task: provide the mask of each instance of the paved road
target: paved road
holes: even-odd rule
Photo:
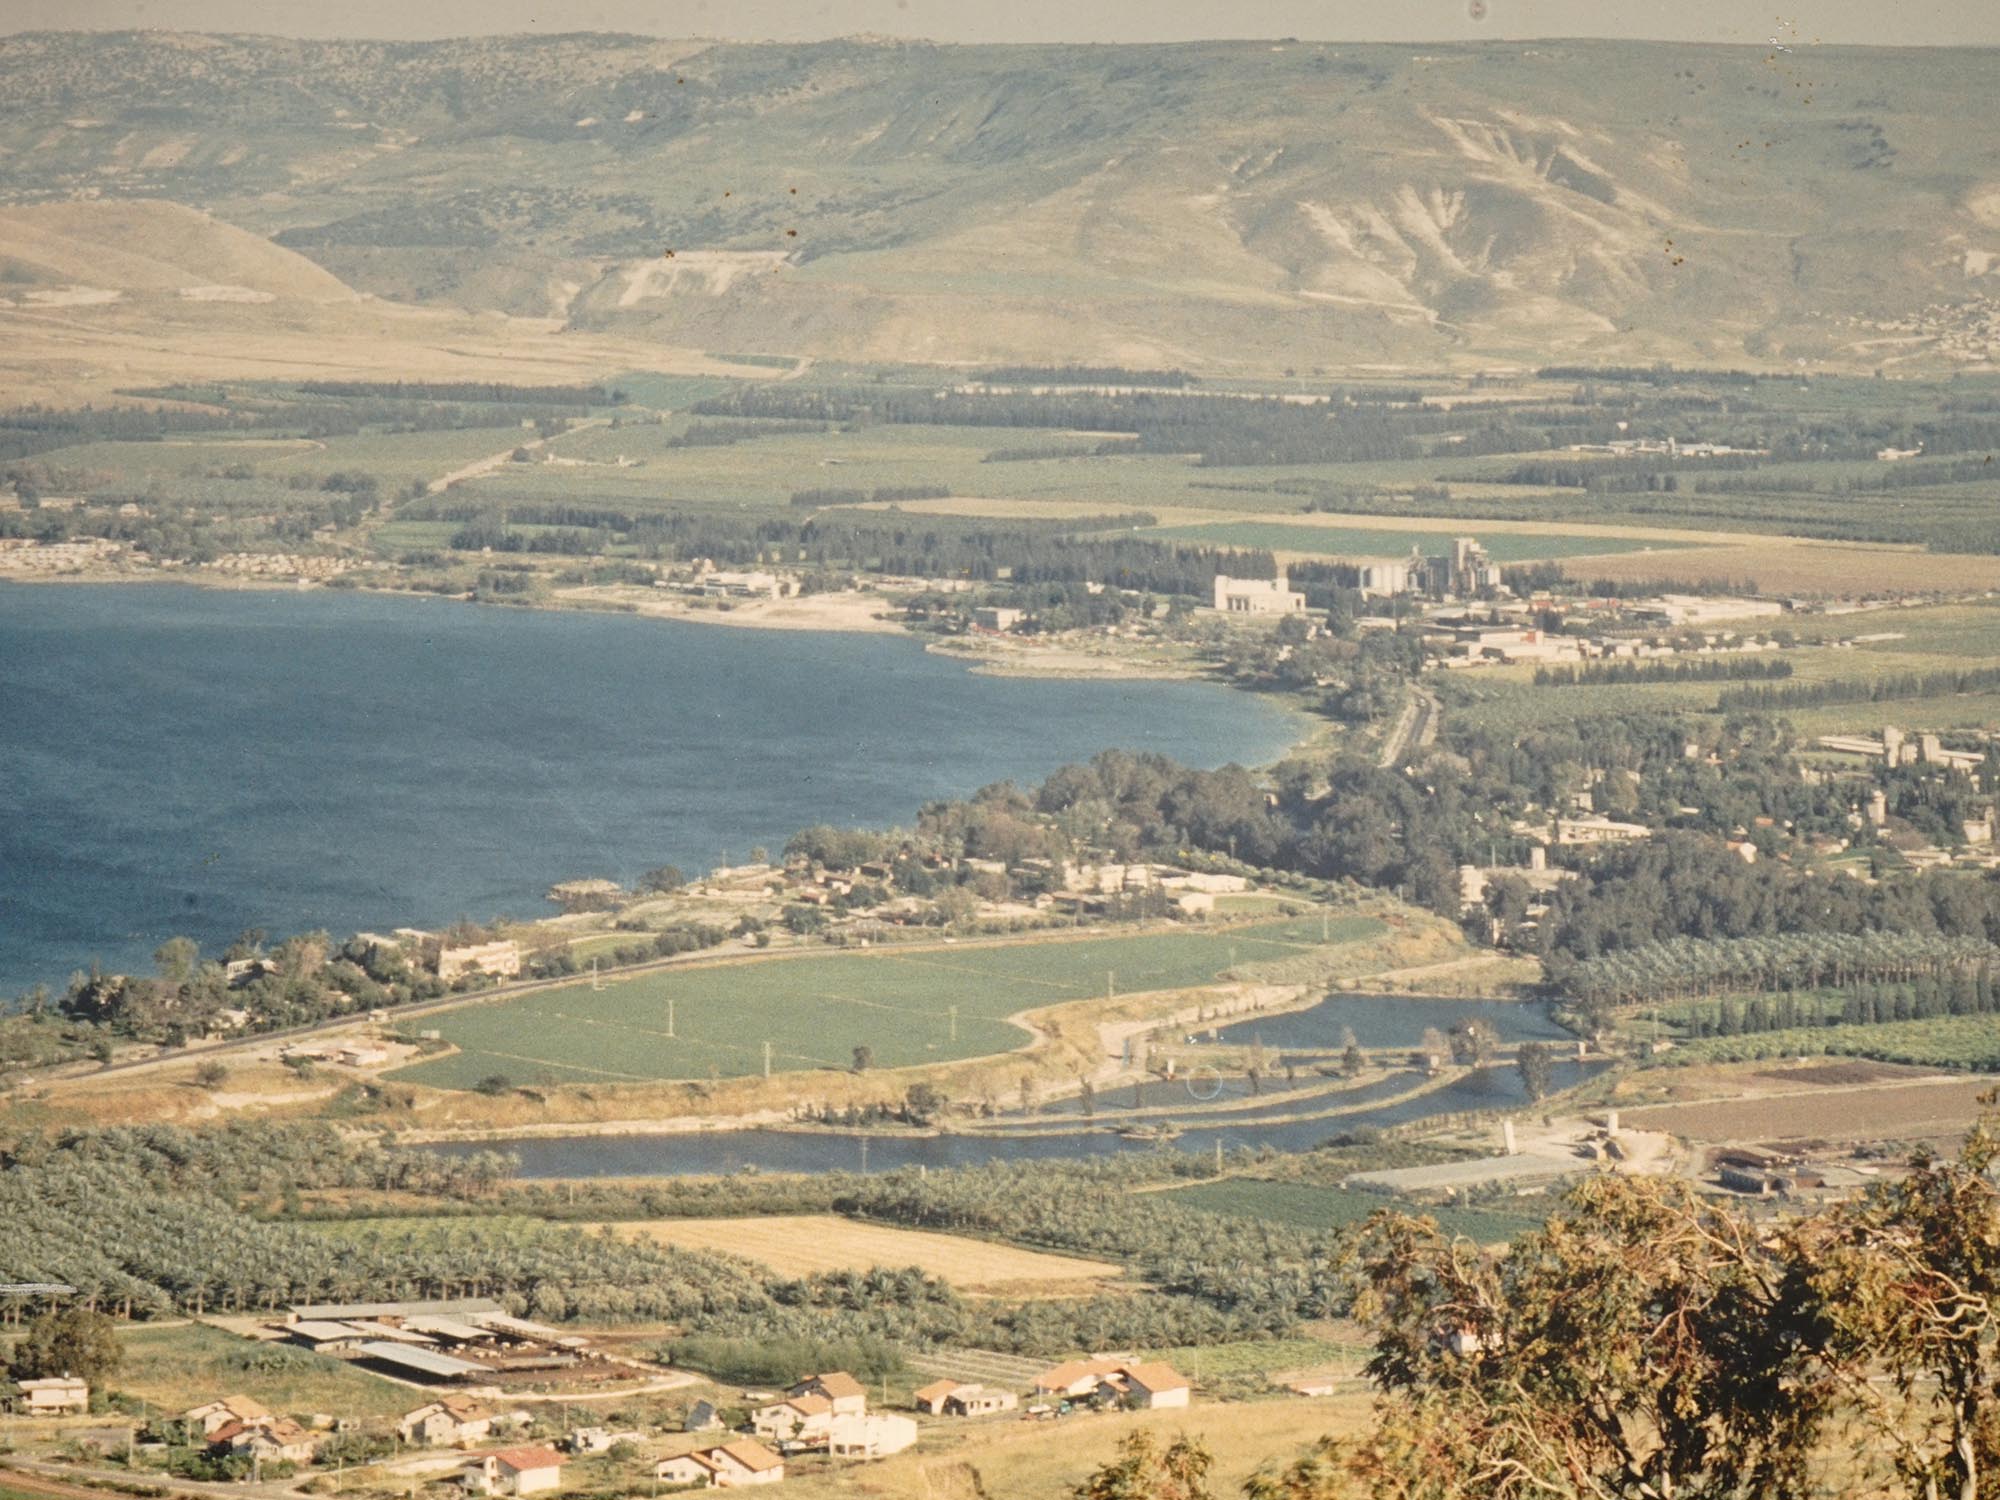
[[[426,489],[431,494],[441,493],[456,483],[492,472],[513,461],[514,452],[524,449],[531,452],[542,449],[556,438],[607,424],[609,419],[605,417],[594,417],[581,420],[559,433],[516,444],[500,452],[478,460],[428,482]]]
[[[1384,740],[1377,764],[1384,768],[1394,767],[1411,748],[1426,748],[1435,741],[1442,706],[1428,689],[1412,684],[1410,695],[1391,730]]]

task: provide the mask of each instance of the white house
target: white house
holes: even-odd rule
[[[245,1396],[233,1395],[199,1405],[182,1413],[180,1420],[191,1427],[198,1427],[205,1438],[211,1436],[224,1427],[233,1423],[247,1424],[272,1420],[272,1414],[261,1404]]]
[[[982,1416],[1018,1408],[1018,1396],[1013,1392],[950,1379],[942,1379],[915,1391],[912,1396],[917,1409],[936,1415],[963,1417]]]
[[[517,976],[521,971],[522,959],[519,943],[512,940],[501,940],[488,943],[440,948],[437,969],[438,977],[447,985],[476,970],[488,976],[508,978]]]
[[[279,1417],[250,1422],[237,1421],[228,1423],[208,1435],[210,1446],[225,1448],[231,1455],[256,1458],[267,1462],[284,1461],[307,1464],[317,1454],[319,1438],[291,1419]]]
[[[557,1489],[561,1482],[561,1467],[565,1460],[545,1444],[500,1450],[480,1456],[462,1472],[461,1479],[467,1489],[485,1495],[525,1495]]]
[[[405,1443],[424,1446],[445,1446],[483,1441],[490,1436],[495,1423],[505,1419],[483,1404],[468,1397],[451,1395],[426,1404],[404,1415],[397,1427],[398,1437]],[[514,1413],[514,1418],[524,1417],[525,1413]]]
[[[1125,1366],[1122,1371],[1123,1383],[1122,1395],[1129,1405],[1144,1409],[1184,1408],[1190,1404],[1191,1392],[1188,1382],[1171,1367],[1161,1362],[1149,1362]]]
[[[1065,1361],[1042,1372],[1033,1380],[1036,1395],[1079,1399],[1095,1392],[1102,1378],[1119,1370],[1123,1363],[1114,1359],[1101,1358]]]
[[[66,1376],[22,1380],[17,1382],[18,1396],[15,1404],[18,1411],[30,1415],[51,1415],[74,1412],[88,1412],[89,1390],[87,1382],[79,1378]]]
[[[752,1430],[758,1438],[775,1442],[820,1440],[825,1438],[835,1415],[832,1402],[820,1394],[809,1392],[752,1411]]]
[[[1154,1409],[1188,1406],[1191,1397],[1188,1383],[1171,1367],[1161,1362],[1141,1362],[1112,1358],[1066,1361],[1036,1376],[1035,1389],[1038,1395],[1073,1399],[1092,1398],[1106,1402],[1118,1401],[1137,1408]]]
[[[791,1388],[788,1394],[794,1397],[817,1395],[827,1400],[835,1416],[858,1415],[866,1411],[866,1391],[859,1381],[845,1370],[812,1375],[802,1379]]]
[[[1019,1399],[1015,1392],[975,1385],[958,1389],[945,1399],[943,1409],[946,1416],[975,1417],[1018,1409]]]
[[[834,1419],[829,1430],[829,1453],[836,1457],[871,1459],[883,1457],[905,1450],[917,1442],[917,1424],[909,1417],[888,1413],[840,1415]]]
[[[656,1477],[660,1482],[672,1485],[726,1488],[780,1482],[784,1477],[784,1460],[756,1441],[739,1440],[734,1442],[663,1459],[656,1466]]]
[[[917,1409],[935,1415],[942,1414],[945,1401],[958,1391],[972,1388],[965,1383],[949,1379],[941,1379],[913,1391],[912,1400]]]

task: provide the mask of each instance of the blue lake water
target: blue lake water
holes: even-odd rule
[[[1491,1025],[1499,1041],[1575,1040],[1574,1035],[1550,1019],[1544,1006],[1529,1002],[1463,1000],[1442,998],[1334,994],[1309,1009],[1230,1024],[1217,1030],[1217,1041],[1232,1045],[1261,1044],[1281,1052],[1289,1047],[1317,1051],[1343,1047],[1349,1032],[1360,1047],[1414,1047],[1427,1027],[1448,1034],[1453,1026],[1478,1018]]]
[[[212,591],[178,586],[0,586],[0,998],[99,960],[114,969],[142,968],[166,936],[189,934],[211,955],[244,928],[352,930],[549,913],[543,893],[558,879],[603,875],[626,882],[657,863],[699,872],[817,822],[877,826],[911,823],[922,803],[1008,778],[1026,782],[1108,747],[1158,751],[1192,766],[1268,763],[1296,737],[1297,721],[1279,708],[1215,684],[984,678],[901,637],[733,629],[608,615],[519,611],[428,599],[327,593]]]
[[[1334,1118],[1282,1122],[1252,1119],[1202,1126],[1193,1112],[1181,1121],[1182,1133],[1165,1144],[1127,1138],[1102,1125],[1043,1135],[896,1134],[743,1129],[693,1133],[617,1136],[555,1136],[427,1146],[423,1149],[454,1155],[500,1150],[517,1155],[523,1178],[656,1177],[728,1173],[746,1170],[787,1172],[884,1171],[907,1166],[952,1168],[996,1162],[1065,1159],[1167,1150],[1199,1154],[1265,1146],[1284,1151],[1309,1150],[1346,1131],[1391,1125],[1448,1113],[1530,1108],[1517,1069],[1510,1064],[1494,1064],[1420,1096]],[[1604,1065],[1564,1062],[1554,1065],[1554,1087],[1567,1089]],[[1401,1073],[1392,1082],[1407,1091],[1415,1076]]]

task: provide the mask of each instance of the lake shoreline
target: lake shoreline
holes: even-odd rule
[[[120,654],[130,648],[116,643],[128,636],[134,645],[152,637],[154,654],[166,653],[158,669],[175,675],[184,671],[191,660],[205,662],[226,678],[248,670],[254,675],[238,684],[257,690],[266,718],[284,692],[287,668],[272,668],[271,649],[245,649],[239,659],[237,628],[255,623],[255,629],[289,631],[288,639],[313,643],[310,655],[329,659],[325,681],[361,681],[378,665],[348,658],[370,655],[369,642],[406,640],[422,657],[412,658],[412,671],[399,670],[370,690],[370,701],[383,708],[395,698],[407,723],[409,713],[428,714],[430,700],[440,692],[454,698],[461,687],[439,654],[439,643],[477,643],[473,665],[490,675],[492,665],[481,660],[504,650],[505,642],[522,637],[524,624],[495,637],[463,611],[424,611],[405,618],[401,605],[373,611],[363,602],[390,596],[463,603],[464,600],[407,591],[288,585],[274,580],[204,577],[173,572],[98,571],[88,574],[13,579],[0,574],[0,591],[15,597],[9,621],[19,635],[23,652],[44,652],[73,628],[87,632],[64,649],[72,669],[31,683],[42,704],[43,719],[66,703],[81,703],[80,694],[108,692],[120,700],[142,690],[152,670],[110,669],[108,656],[104,687],[88,686],[99,675],[90,662],[100,649],[91,643],[101,638]],[[601,669],[590,661],[589,649],[576,644],[584,617],[604,620],[610,633],[600,659],[605,679],[621,686],[602,694],[601,702],[615,702],[627,697],[634,684],[659,682],[664,686],[674,678],[658,676],[647,662],[708,661],[712,665],[673,670],[691,670],[728,679],[712,693],[716,711],[705,720],[718,727],[703,732],[703,740],[738,745],[735,750],[723,749],[718,764],[730,767],[740,786],[720,801],[712,797],[696,806],[725,821],[744,823],[739,832],[753,843],[779,841],[812,822],[862,816],[886,826],[908,818],[926,797],[961,795],[999,774],[1006,775],[999,762],[1019,761],[1026,752],[972,754],[969,760],[962,751],[1000,744],[1004,737],[967,740],[965,726],[923,739],[920,744],[905,743],[897,754],[916,755],[913,765],[922,769],[893,804],[869,810],[844,808],[835,793],[821,791],[818,761],[799,760],[816,770],[767,800],[756,788],[782,785],[770,779],[786,773],[785,735],[773,740],[766,730],[786,725],[786,735],[797,733],[792,725],[831,668],[837,675],[856,677],[856,688],[885,674],[898,680],[938,682],[941,673],[969,684],[978,674],[961,659],[937,661],[920,637],[872,669],[861,664],[876,650],[861,643],[868,637],[913,635],[894,622],[881,622],[872,630],[821,629],[827,621],[794,619],[771,635],[772,651],[742,634],[757,621],[733,617],[746,612],[662,611],[639,615],[635,610],[584,608],[569,603],[534,609],[539,614],[569,614],[578,625],[548,635],[551,660],[571,663],[559,675],[581,681]],[[680,809],[688,805],[680,788],[668,789],[655,778],[635,785],[636,797],[629,797],[615,811],[601,794],[578,811],[574,790],[549,803],[549,766],[556,764],[554,740],[518,770],[508,769],[517,797],[547,806],[564,841],[547,849],[575,847],[561,857],[561,866],[536,875],[519,892],[472,872],[433,899],[380,911],[366,891],[377,883],[366,836],[357,842],[350,825],[329,833],[310,889],[325,888],[335,902],[283,913],[260,901],[238,901],[240,890],[221,891],[227,901],[245,909],[236,926],[375,928],[384,923],[423,921],[426,908],[435,923],[451,912],[520,910],[522,904],[535,903],[552,882],[594,874],[625,875],[632,860],[601,847],[604,830],[634,819],[661,828],[662,855],[685,859],[695,848],[712,849],[719,842],[697,823],[682,830]],[[1181,707],[1176,700],[1138,713],[1117,690],[1142,691],[1144,684],[1108,680],[1100,697],[1098,689],[1052,684],[1050,702],[1030,712],[1060,714],[1075,721],[1074,744],[1045,769],[1052,770],[1063,760],[1082,761],[1103,748],[1157,749],[1193,765],[1271,764],[1293,752],[1314,727],[1291,705],[1264,698],[1264,722],[1248,732],[1229,728],[1242,714],[1218,698],[1196,706]],[[200,802],[194,812],[176,802],[165,805],[177,838],[194,837],[190,816],[204,828],[201,839],[220,839],[204,846],[204,862],[192,867],[168,860],[172,868],[163,876],[178,884],[188,905],[198,898],[206,907],[218,893],[208,853],[248,868],[257,852],[244,843],[231,847],[228,836],[238,831],[239,820],[208,826],[221,814]],[[116,968],[144,961],[131,943],[106,947],[118,934],[90,914],[96,906],[68,905],[82,942],[46,967],[23,966],[18,985],[53,981],[94,955]],[[102,819],[91,812],[92,799],[78,786],[61,809],[77,831],[74,834],[48,828],[34,833],[34,859],[58,869],[65,864],[83,867],[111,856],[91,852],[96,835],[84,838]],[[521,700],[518,669],[507,669],[508,686],[473,715],[437,725],[437,733],[448,741],[501,746],[516,738],[516,730],[505,727],[518,716],[512,705]],[[613,627],[607,617],[632,613],[637,620],[736,625],[739,629],[723,631],[713,652],[684,643],[661,650],[644,639],[647,625]],[[883,739],[882,725],[857,723],[856,734],[839,733],[842,761],[856,768],[875,766],[875,751],[868,747]],[[356,744],[362,759],[351,762],[398,772],[409,763],[407,755],[398,756],[394,742],[364,732]],[[632,744],[638,736],[630,723],[617,723],[625,742],[612,752],[621,771],[636,774],[639,761],[668,740],[659,737]],[[688,704],[648,689],[662,728],[677,735]],[[45,738],[52,728],[32,731],[25,721],[16,725],[23,753],[35,755],[38,764],[54,758]],[[216,603],[181,608],[158,586],[179,582],[209,591]],[[72,588],[31,595],[6,589],[7,582],[117,585],[100,589]],[[145,920],[177,925],[172,915],[150,897],[132,909],[147,913]],[[564,724],[594,722],[588,713],[580,714],[574,688],[566,692],[571,705],[558,715]],[[1191,678],[1183,684],[1161,683],[1162,688],[1214,693],[1224,683]],[[449,825],[457,842],[478,841],[472,819],[454,818]],[[176,734],[202,734],[197,718],[181,711],[171,714]],[[314,821],[350,820],[349,813],[321,806],[312,796]],[[730,812],[746,795],[762,810],[755,819]],[[855,784],[875,787],[870,800],[881,803],[880,773],[868,772]],[[286,762],[298,760],[296,724],[282,737],[288,742]],[[856,596],[845,608],[852,615],[871,608],[871,602]],[[1013,702],[1028,690],[1024,683],[1008,691],[996,704]],[[508,838],[490,833],[483,836],[488,851]],[[133,803],[133,817],[155,804],[145,797]],[[537,705],[530,722],[550,719],[546,705]],[[279,774],[246,762],[242,774]],[[428,684],[424,691],[412,693],[402,677]],[[938,709],[935,688],[918,694]],[[755,687],[768,669],[772,687],[761,691]],[[121,785],[141,785],[146,778],[127,774]],[[950,698],[984,699],[985,695],[954,691]],[[246,740],[231,755],[243,760],[251,744]],[[945,786],[938,779],[957,764],[959,771]],[[829,701],[819,719],[849,700]],[[176,633],[185,618],[193,633],[184,637]],[[302,765],[284,774],[312,776]],[[366,622],[363,629],[346,629],[347,621]],[[143,816],[131,832],[152,826]],[[404,648],[392,646],[390,660],[398,659]],[[92,630],[112,629],[109,637],[88,634]],[[815,734],[804,734],[802,747],[815,742]],[[823,644],[807,646],[806,637],[815,635]],[[612,844],[629,845],[630,838],[612,838]],[[493,867],[490,851],[478,863]],[[281,804],[297,800],[281,794],[275,800]],[[926,658],[937,663],[931,668],[918,668]],[[78,602],[55,603],[58,594]],[[1002,718],[1016,710],[996,707]],[[206,943],[214,931],[196,933]],[[240,605],[223,603],[229,597],[245,601]],[[129,761],[131,749],[114,752]],[[350,608],[340,608],[339,600],[350,600]],[[95,592],[100,602],[84,603]],[[142,586],[154,585],[152,598]],[[721,636],[738,638],[721,645]]]

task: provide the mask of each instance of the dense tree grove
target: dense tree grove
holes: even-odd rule
[[[2000,667],[1984,667],[1920,674],[1911,673],[1793,684],[1775,688],[1747,687],[1725,690],[1717,705],[1724,711],[1770,712],[1843,703],[1883,702],[1904,699],[1954,696],[1989,691],[2000,685]]]
[[[304,394],[341,398],[378,397],[393,400],[499,403],[575,409],[580,414],[589,407],[617,406],[625,401],[625,392],[597,385],[525,384],[466,381],[438,382],[311,380],[298,383],[297,389]]]
[[[1960,990],[1968,1008],[1992,994],[2000,949],[1982,937],[1891,930],[1863,932],[1821,930],[1736,939],[1705,940],[1679,937],[1571,963],[1562,970],[1565,989],[1587,1004],[1635,1004],[1739,992],[1858,987],[1862,982],[1928,980],[1948,996]]]
[[[962,1343],[1040,1354],[1066,1353],[1081,1340],[1108,1348],[1262,1336],[1338,1306],[1330,1237],[1261,1228],[1123,1194],[1156,1167],[1146,1163],[1018,1171],[1004,1233],[1118,1254],[1157,1281],[1160,1295],[1041,1302],[967,1301],[916,1267],[787,1279],[746,1273],[741,1263],[550,1223],[443,1214],[424,1224],[353,1230],[336,1239],[285,1211],[298,1193],[333,1187],[377,1187],[474,1198],[491,1194],[512,1165],[500,1156],[457,1158],[347,1141],[328,1127],[243,1124],[198,1132],[169,1127],[82,1131],[18,1142],[0,1159],[0,1261],[16,1279],[74,1284],[86,1307],[146,1318],[182,1311],[270,1311],[293,1301],[489,1295],[537,1319],[666,1320],[691,1333],[728,1339],[880,1338],[910,1345]],[[772,1185],[774,1207],[833,1206],[902,1223],[933,1222],[939,1204],[975,1203],[995,1188],[995,1175],[902,1173],[847,1179],[852,1200],[818,1183]],[[641,1195],[642,1208],[685,1198],[669,1184]],[[1096,1204],[1081,1217],[1059,1211],[1064,1192]],[[1171,1167],[1197,1175],[1206,1168],[1178,1157]],[[745,1195],[732,1191],[722,1204],[741,1212]],[[696,1191],[703,1206],[716,1207],[716,1194]]]
[[[2000,1193],[1992,1173],[2000,1148],[1990,1116],[1953,1159],[1919,1154],[1909,1170],[1852,1201],[1774,1226],[1676,1182],[1603,1173],[1583,1180],[1547,1224],[1496,1255],[1442,1235],[1430,1220],[1379,1214],[1361,1238],[1356,1257],[1366,1284],[1357,1309],[1376,1339],[1369,1373],[1383,1393],[1373,1423],[1354,1439],[1326,1442],[1289,1468],[1269,1470],[1248,1488],[1252,1500],[1526,1500],[1733,1500],[1824,1493],[1907,1495],[1913,1500],[1976,1500],[2000,1467]]]
[[[1906,934],[2000,944],[2000,880],[1943,871],[1898,876],[1873,883],[1816,875],[1776,863],[1746,864],[1711,840],[1687,835],[1671,836],[1598,854],[1576,880],[1563,883],[1549,898],[1549,910],[1541,925],[1542,947],[1558,983],[1568,981],[1570,964],[1685,936],[1703,939],[1736,939],[1788,933]]]
[[[782,566],[822,572],[861,570],[905,577],[965,579],[986,583],[1085,583],[1166,595],[1210,596],[1215,576],[1270,577],[1276,568],[1271,555],[1149,539],[1129,532],[1134,515],[1121,514],[1119,535],[1101,532],[1109,517],[995,523],[978,519],[855,510],[841,503],[811,515],[746,516],[707,511],[628,512],[556,502],[511,504],[500,518],[486,509],[445,500],[405,508],[409,519],[445,519],[463,523],[451,545],[593,556],[616,544],[658,561],[708,560],[731,567]],[[562,528],[557,541],[508,530],[510,524]]]
[[[1679,681],[1768,680],[1791,678],[1794,665],[1779,657],[1734,655],[1682,661],[1667,659],[1617,661],[1576,666],[1536,668],[1534,686],[1581,686]]]
[[[895,387],[804,388],[791,384],[748,387],[696,404],[699,416],[848,423],[931,424],[1129,434],[1137,443],[1120,440],[1102,452],[1194,453],[1203,467],[1395,460],[1423,457],[1438,450],[1462,457],[1488,453],[1540,451],[1582,441],[1605,441],[1618,434],[1615,415],[1562,402],[1517,403],[1468,427],[1465,414],[1426,404],[1418,391],[1360,388],[1299,401],[1186,393],[1057,391],[984,393]]]

